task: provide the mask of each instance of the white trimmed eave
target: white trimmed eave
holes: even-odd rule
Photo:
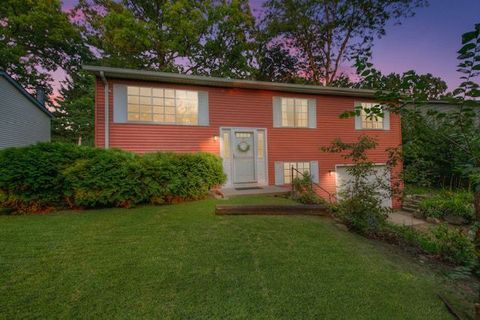
[[[151,81],[178,84],[230,88],[252,89],[261,90],[268,90],[284,92],[300,93],[322,95],[344,96],[355,97],[374,98],[375,94],[375,90],[342,88],[309,85],[291,84],[261,81],[243,80],[238,80],[225,78],[202,76],[187,75],[163,72],[137,70],[133,69],[117,68],[98,66],[92,66],[84,65],[83,69],[92,73],[99,77],[102,72],[108,78],[134,80]]]

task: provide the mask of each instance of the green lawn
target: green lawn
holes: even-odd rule
[[[112,209],[30,216],[0,216],[0,318],[119,318],[260,319],[452,319],[436,295],[440,285],[437,278],[413,263],[397,257],[383,246],[339,229],[329,219],[312,217],[252,216],[215,216],[212,211],[217,200],[206,200],[186,204],[128,209]],[[280,203],[289,200],[267,197],[235,198],[228,203]]]

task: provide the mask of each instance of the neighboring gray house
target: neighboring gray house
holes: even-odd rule
[[[40,95],[42,102],[32,96],[19,84],[6,73],[0,69],[0,149],[10,147],[25,146],[39,142],[50,141],[51,137],[51,124],[52,114],[44,107],[44,95]]]

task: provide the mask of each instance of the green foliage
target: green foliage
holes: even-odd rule
[[[432,234],[434,243],[437,245],[438,253],[448,261],[455,263],[466,265],[473,265],[476,260],[475,247],[471,238],[461,230],[456,228],[449,228],[447,225],[443,224],[433,229]]]
[[[386,224],[383,232],[383,236],[391,238],[395,238],[407,244],[418,248],[427,253],[441,257],[444,260],[454,264],[467,266],[472,268],[477,264],[474,244],[470,236],[460,229],[451,227],[445,224],[440,225],[435,227],[431,230],[425,231],[420,231],[408,226],[401,226],[393,224]]]
[[[205,153],[189,154],[169,154],[159,153],[142,156],[119,150],[107,150],[76,146],[72,144],[46,143],[22,148],[5,149],[0,152],[0,206],[11,208],[23,212],[36,212],[56,208],[130,207],[140,203],[163,203],[203,198],[210,188],[223,184],[225,179],[220,158],[214,155]]]
[[[208,27],[194,51],[189,58],[192,67],[191,69],[193,73],[213,76],[233,78],[250,78],[255,69],[254,62],[254,53],[258,46],[256,35],[255,19],[250,9],[248,0],[237,0],[235,1],[226,1],[220,2],[208,8]]]
[[[410,246],[416,247],[424,252],[437,255],[438,253],[438,246],[432,241],[431,237],[428,233],[422,232],[417,230],[411,226],[394,224],[392,223],[387,223],[383,231],[383,235],[388,239],[390,239],[404,243]]]
[[[346,143],[337,139],[329,146],[320,148],[325,152],[339,153],[343,158],[352,162],[352,166],[348,167],[347,172],[351,176],[351,180],[344,183],[341,190],[338,195],[339,202],[336,206],[335,214],[346,223],[349,228],[364,235],[373,236],[377,236],[384,225],[391,209],[382,206],[382,199],[385,197],[393,197],[397,191],[390,179],[385,179],[385,175],[390,175],[392,168],[396,167],[398,159],[398,153],[393,150],[386,150],[390,158],[387,162],[387,170],[383,172],[376,172],[374,163],[368,157],[367,152],[375,148],[378,144],[376,140],[369,136],[361,135],[356,142],[350,143]]]
[[[14,208],[20,211],[40,211],[52,207],[63,206],[64,200],[64,194],[70,192],[65,186],[65,178],[62,174],[63,170],[79,159],[86,159],[94,155],[99,150],[67,144],[53,143],[41,143],[36,145],[23,148],[11,148],[0,151],[0,192],[4,195],[0,206]]]
[[[143,156],[147,168],[145,173],[147,182],[148,189],[151,194],[150,196],[153,202],[168,202],[191,199],[198,199],[204,197],[209,190],[224,183],[226,178],[223,172],[222,162],[218,157],[208,153],[184,154],[162,153],[154,153]]]
[[[83,145],[94,146],[94,100],[95,80],[93,76],[84,72],[79,72],[72,75],[72,79],[67,79],[60,91],[60,98],[57,99],[57,105],[54,113],[54,117],[52,123],[52,140],[54,141],[75,143]]]
[[[148,194],[144,186],[142,177],[144,169],[141,157],[137,155],[117,150],[108,150],[110,151],[98,152],[87,159],[81,159],[76,161],[65,169],[62,173],[65,178],[65,182],[66,190],[72,191],[64,193],[67,198],[69,203],[75,206],[87,208],[100,207],[130,207],[136,204],[148,201]]]
[[[379,231],[381,230],[385,223],[391,209],[382,207],[381,202],[375,190],[368,186],[364,191],[355,193],[355,194],[347,198],[343,199],[337,204],[335,214],[352,230],[364,235],[371,236],[377,236]]]
[[[387,1],[383,0],[367,1],[333,1],[269,0],[264,4],[265,10],[265,18],[263,22],[267,33],[274,44],[282,43],[289,55],[294,56],[299,63],[296,74],[304,74],[306,79],[316,84],[329,85],[340,73],[339,66],[353,56],[368,53],[373,45],[374,38],[384,36],[386,24],[413,15],[414,7],[426,5],[426,1],[420,0]]]
[[[465,219],[469,222],[473,221],[474,217],[473,198],[473,194],[466,192],[452,192],[444,191],[432,197],[422,200],[419,207],[421,213],[426,217],[442,218],[448,215],[461,217]]]
[[[0,32],[0,67],[12,76],[28,89],[34,89],[41,84],[49,95],[52,91],[52,78],[50,73],[59,68],[70,71],[77,70],[81,63],[82,58],[89,55],[88,51],[82,40],[79,30],[70,23],[68,14],[62,11],[60,0],[2,0],[0,8],[0,19],[1,23]]]
[[[305,204],[326,204],[325,200],[317,195],[313,188],[313,183],[312,176],[308,173],[304,173],[300,176],[294,177],[292,183],[292,187],[293,191],[291,196],[293,200]]]
[[[229,1],[197,1],[193,0],[152,2],[146,1],[127,1],[81,0],[74,11],[85,18],[75,21],[81,27],[89,45],[100,53],[100,63],[110,66],[161,71],[200,74],[225,77],[242,78],[249,77],[253,68],[253,56],[255,49],[255,22],[247,0]]]

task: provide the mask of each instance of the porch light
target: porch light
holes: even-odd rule
[[[218,141],[219,137],[218,135],[214,135],[213,138],[214,141]]]
[[[328,171],[330,176],[332,176],[334,173],[334,171],[332,170],[330,170]]]

